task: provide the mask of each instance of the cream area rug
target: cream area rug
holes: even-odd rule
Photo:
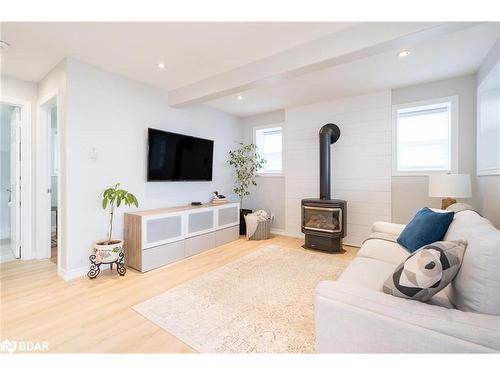
[[[284,248],[277,246],[268,246],[262,249],[176,287],[133,307],[134,310],[175,336],[199,352],[210,353],[313,353],[315,345],[314,320],[314,290],[319,281],[326,280],[336,280],[349,263],[338,258],[338,255],[302,250]]]

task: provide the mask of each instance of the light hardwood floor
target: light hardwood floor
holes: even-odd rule
[[[193,349],[133,311],[131,306],[161,293],[188,280],[226,264],[270,244],[299,249],[304,242],[300,239],[283,236],[276,236],[266,241],[247,241],[243,238],[231,243],[147,273],[140,273],[128,268],[126,276],[120,277],[113,271],[106,269],[94,280],[83,277],[66,283],[57,276],[55,264],[49,260],[17,261],[0,264],[1,300],[0,333],[1,339],[40,341],[49,341],[50,352],[126,353],[130,352],[153,353],[193,353]],[[345,247],[346,253],[330,255],[344,259],[352,259],[357,252],[357,248]]]

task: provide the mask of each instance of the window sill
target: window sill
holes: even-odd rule
[[[448,174],[454,174],[459,173],[455,170],[445,170],[437,171],[433,170],[435,171],[421,171],[399,172],[392,172],[392,177],[427,177],[431,175]]]

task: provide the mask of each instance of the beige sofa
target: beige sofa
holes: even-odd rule
[[[315,300],[316,338],[316,352],[323,353],[416,353],[491,352],[500,351],[500,231],[494,228],[489,221],[470,210],[457,212],[444,240],[467,239],[468,245],[460,271],[450,286],[433,297],[428,304],[387,295],[381,291],[384,282],[399,264],[409,256],[409,252],[393,241],[403,229],[405,225],[377,222],[372,226],[372,237],[379,237],[365,241],[354,260],[337,281],[323,281],[317,286]]]

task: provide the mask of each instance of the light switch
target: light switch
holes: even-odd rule
[[[91,148],[89,151],[89,155],[90,159],[95,160],[99,159],[98,158],[98,149],[96,148]]]

